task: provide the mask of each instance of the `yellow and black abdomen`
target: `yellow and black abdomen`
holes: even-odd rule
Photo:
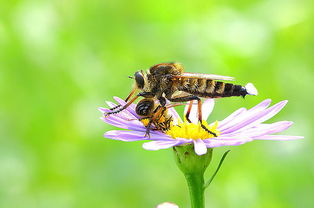
[[[178,90],[190,93],[191,94],[201,97],[214,98],[222,97],[243,96],[243,97],[250,93],[248,93],[246,88],[240,85],[235,85],[231,83],[226,83],[219,81],[211,80],[207,79],[189,78],[184,78],[179,81],[179,83]]]

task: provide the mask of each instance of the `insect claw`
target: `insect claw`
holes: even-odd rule
[[[146,132],[144,136],[144,137],[148,137],[150,140],[150,133],[148,132]]]
[[[201,127],[206,131],[211,134],[215,137],[217,137],[217,134],[209,130],[201,123]]]
[[[150,137],[150,125],[146,127],[146,132],[144,136],[145,137],[151,138]]]
[[[109,109],[111,111],[112,111],[120,107],[121,107],[120,103],[119,105],[116,105],[116,106]]]

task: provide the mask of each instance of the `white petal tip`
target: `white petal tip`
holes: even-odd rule
[[[245,85],[246,90],[249,95],[258,95],[258,92],[254,85],[251,83],[247,83],[249,84]]]
[[[169,202],[165,202],[165,203],[160,204],[155,208],[179,208],[179,206],[175,204]]]
[[[194,150],[197,155],[203,155],[207,153],[207,148],[204,142],[200,139],[196,140],[194,140]]]

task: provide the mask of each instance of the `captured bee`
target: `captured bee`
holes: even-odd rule
[[[239,96],[245,97],[247,95],[257,95],[257,91],[253,84],[249,83],[245,86],[237,85],[230,83],[226,83],[218,80],[231,81],[235,79],[231,77],[211,74],[192,73],[184,72],[184,69],[182,65],[178,63],[162,63],[153,66],[145,72],[143,71],[137,71],[134,75],[135,84],[133,89],[129,95],[125,100],[127,104],[123,106],[118,106],[112,109],[106,116],[111,114],[118,113],[125,109],[139,97],[141,97],[157,99],[162,107],[165,107],[166,103],[166,99],[172,102],[183,102],[190,101],[189,104],[188,110],[185,116],[188,122],[190,122],[189,116],[194,99],[198,101],[198,119],[204,129],[213,135],[214,133],[209,131],[202,123],[201,100],[200,98],[217,98]],[[137,95],[130,99],[137,90],[141,91]]]
[[[141,100],[140,100],[136,106],[135,110],[137,114],[142,118],[138,119],[143,123],[146,128],[146,132],[145,136],[149,134],[150,130],[156,130],[160,131],[165,132],[170,129],[170,128],[172,124],[173,120],[172,116],[168,114],[168,108],[170,108],[179,105],[183,105],[179,103],[177,104],[168,104],[164,107],[157,103],[155,99],[151,98],[145,98]]]

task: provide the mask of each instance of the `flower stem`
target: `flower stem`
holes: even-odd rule
[[[177,164],[180,169],[183,173],[187,181],[188,186],[190,195],[191,205],[192,208],[205,208],[204,193],[205,188],[204,181],[204,173],[210,162],[212,157],[212,149],[208,149],[206,154],[200,155],[195,154],[193,145],[186,145],[184,146],[178,146],[174,147],[174,151],[176,159]]]
[[[203,173],[197,173],[193,174],[185,174],[185,178],[186,178],[189,189],[191,204],[191,208],[203,208],[205,207],[204,194],[204,180]]]

